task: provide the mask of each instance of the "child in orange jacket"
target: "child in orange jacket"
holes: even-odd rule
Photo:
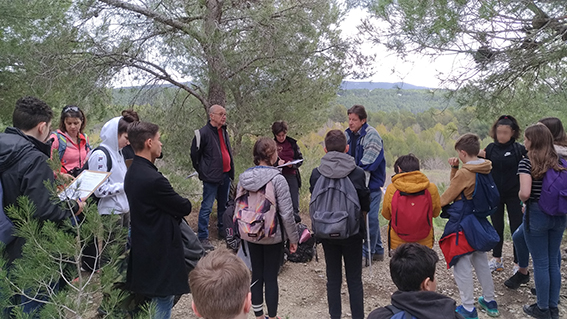
[[[396,191],[410,194],[414,194],[426,190],[428,191],[431,197],[431,202],[432,218],[439,216],[441,210],[440,199],[437,187],[420,171],[419,159],[411,153],[410,154],[399,157],[394,164],[394,169],[396,174],[392,178],[392,182],[387,188],[384,198],[382,213],[385,219],[392,220],[392,201]],[[400,245],[407,242],[396,233],[390,222],[389,231],[389,246],[390,250],[394,250]],[[434,241],[434,231],[432,226],[427,237],[414,241],[432,249]],[[432,220],[429,220],[429,224],[422,227],[428,227],[432,224]],[[418,208],[414,211],[420,211]]]

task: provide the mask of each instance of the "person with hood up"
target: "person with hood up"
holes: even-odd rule
[[[416,241],[412,241],[426,246],[432,249],[434,242],[434,231],[431,218],[438,217],[441,210],[439,193],[435,184],[431,183],[425,174],[420,171],[419,159],[411,153],[398,158],[394,164],[394,169],[396,174],[392,177],[392,182],[387,188],[384,198],[382,213],[383,217],[388,220],[392,221],[392,201],[396,191],[403,192],[409,194],[416,194],[427,189],[430,197],[429,207],[412,207],[411,216],[415,217],[414,221],[400,220],[396,220],[397,223],[407,223],[412,222],[421,228],[430,227],[430,230],[426,237]],[[390,252],[402,244],[407,242],[398,235],[390,223],[388,240]],[[427,212],[430,209],[432,217],[419,215],[418,212]],[[423,217],[429,218],[425,225]],[[424,194],[419,196],[428,196],[424,191]]]
[[[290,242],[290,252],[295,253],[299,239],[296,228],[291,197],[287,182],[281,173],[280,169],[273,167],[278,158],[276,143],[273,139],[262,137],[256,141],[253,150],[254,162],[257,166],[248,169],[239,176],[236,200],[238,210],[239,195],[245,193],[256,193],[270,182],[273,186],[273,194],[269,194],[266,186],[266,197],[275,195],[277,220],[274,233],[255,242],[248,242],[248,246],[252,268],[252,284],[251,288],[252,300],[252,308],[257,319],[265,319],[263,310],[264,284],[268,317],[272,319],[276,318],[278,305],[279,293],[277,278],[284,251],[284,244],[286,237]]]
[[[108,172],[111,173],[109,177],[93,194],[100,199],[97,206],[99,214],[103,216],[120,215],[120,223],[123,227],[128,228],[130,219],[129,212],[130,210],[126,194],[124,190],[124,179],[127,169],[124,159],[121,152],[122,148],[129,144],[127,131],[131,123],[135,122],[138,117],[135,111],[128,111],[122,116],[113,118],[103,125],[100,136],[102,140],[101,144],[91,152],[88,161],[89,170]],[[100,259],[99,252],[97,248],[97,239],[93,243],[87,246],[83,252],[83,267],[87,270],[97,270],[99,267]],[[110,160],[106,157],[110,155]]]
[[[325,254],[327,282],[327,297],[330,315],[331,319],[341,319],[341,311],[342,261],[344,258],[346,278],[348,287],[352,319],[364,319],[364,313],[362,275],[362,250],[360,249],[365,233],[364,223],[360,223],[360,231],[356,234],[344,239],[320,239],[322,243]],[[346,137],[340,130],[331,130],[325,135],[325,154],[321,160],[321,165],[313,170],[310,179],[310,192],[312,193],[321,175],[333,179],[340,179],[348,177],[356,189],[361,211],[366,213],[370,208],[370,192],[365,183],[365,173],[363,169],[357,166],[353,157],[347,154],[349,148]]]

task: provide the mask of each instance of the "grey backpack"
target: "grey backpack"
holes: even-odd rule
[[[350,237],[359,233],[362,218],[360,205],[357,192],[353,184],[348,177],[337,179],[329,178],[321,175],[314,186],[309,207],[312,224],[312,229],[316,237],[322,239],[345,239]]]

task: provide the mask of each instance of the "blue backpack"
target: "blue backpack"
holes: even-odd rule
[[[559,216],[567,214],[567,170],[556,171],[550,168],[545,174],[543,180],[540,198],[538,204],[542,211],[547,214],[553,216]],[[561,158],[560,163],[562,167],[567,168],[567,161]]]
[[[15,239],[13,232],[14,225],[7,215],[5,214],[3,200],[3,188],[0,180],[0,242],[7,246],[9,244]]]
[[[392,305],[389,305],[384,308],[386,308],[392,312],[394,315],[389,319],[419,319],[409,313],[396,307]]]
[[[500,202],[500,195],[496,185],[493,179],[491,174],[486,174],[476,173],[476,179],[474,192],[471,200],[472,204],[473,214],[479,218],[486,217],[492,215],[496,211],[498,206]]]

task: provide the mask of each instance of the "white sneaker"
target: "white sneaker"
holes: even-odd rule
[[[489,261],[489,267],[491,272],[498,271],[503,271],[503,263],[501,262],[499,262],[494,258]]]

